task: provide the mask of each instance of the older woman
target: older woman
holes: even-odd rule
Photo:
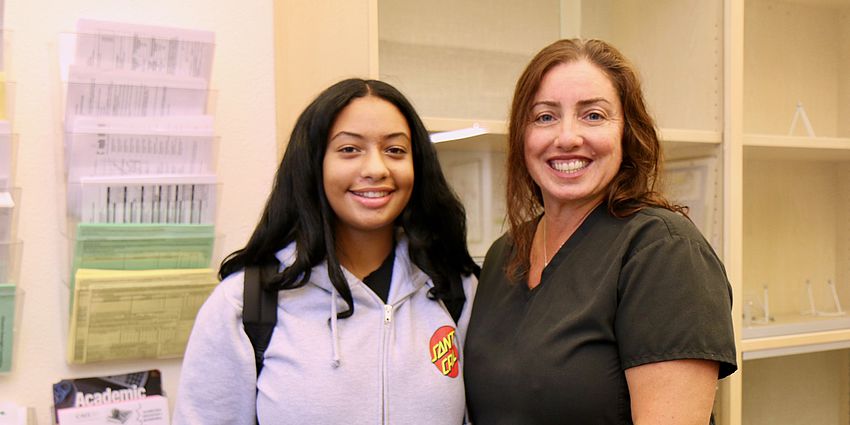
[[[707,424],[710,418],[717,380],[737,370],[731,319],[731,290],[721,261],[682,210],[654,190],[661,155],[655,125],[645,106],[634,67],[613,47],[599,40],[561,40],[543,49],[531,61],[517,83],[510,117],[507,192],[509,231],[490,248],[485,261],[467,337],[465,372],[470,419],[477,424]]]

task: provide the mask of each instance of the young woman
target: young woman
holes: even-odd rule
[[[293,131],[262,218],[246,246],[230,255],[220,267],[221,283],[200,310],[185,355],[174,417],[174,424],[306,424],[366,424],[415,423],[461,424],[464,418],[465,402],[460,353],[479,271],[466,249],[465,211],[446,183],[426,129],[408,101],[394,88],[380,81],[352,79],[337,83],[320,94],[300,116]],[[259,377],[256,372],[252,346],[241,324],[244,267],[278,261],[282,264],[269,285],[279,290],[276,326]],[[462,309],[457,324],[448,308]]]
[[[731,314],[731,290],[722,264],[706,240],[678,208],[654,190],[662,151],[653,120],[646,109],[634,67],[613,47],[599,40],[560,40],[543,49],[531,61],[517,83],[510,117],[507,189],[509,232],[494,244],[486,256],[466,344],[466,377],[470,419],[478,424],[708,424],[717,382],[737,369]]]

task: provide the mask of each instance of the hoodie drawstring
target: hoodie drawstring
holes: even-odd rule
[[[331,315],[329,319],[331,331],[332,345],[332,357],[331,368],[337,368],[340,366],[339,341],[339,336],[337,323],[338,319],[337,306],[337,301],[338,295],[336,289],[332,287],[331,302]]]

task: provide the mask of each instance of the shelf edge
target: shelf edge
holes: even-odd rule
[[[847,342],[850,342],[850,329],[835,330],[797,334],[756,338],[742,339],[739,349],[744,354],[754,352],[769,350],[799,348],[809,346]]]
[[[422,117],[423,122],[428,130],[432,132],[442,132],[474,127],[475,126],[485,129],[487,133],[505,135],[508,129],[508,122],[501,120],[459,119],[455,118],[433,117]],[[713,144],[722,144],[722,133],[717,131],[665,128],[659,128],[659,140],[666,142],[679,142]]]
[[[791,148],[816,149],[850,149],[850,138],[818,137],[811,137],[789,136],[761,134],[744,134],[743,142],[745,147],[768,147]]]
[[[722,144],[722,133],[715,131],[665,128],[661,128],[659,131],[659,137],[661,141],[674,143],[679,142],[695,143],[714,144]]]

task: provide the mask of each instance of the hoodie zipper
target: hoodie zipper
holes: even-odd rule
[[[390,347],[390,335],[392,328],[394,317],[394,311],[396,307],[402,305],[418,291],[417,289],[396,300],[393,304],[384,304],[383,308],[384,312],[383,322],[381,363],[382,395],[382,424],[386,425],[390,424],[389,413],[389,398],[388,383],[389,379],[388,372],[388,367]]]
[[[382,374],[382,424],[389,424],[389,407],[388,384],[388,372],[387,374],[389,351],[389,334],[391,330],[393,315],[393,305],[386,304],[384,307],[384,321],[383,334],[381,376]]]

